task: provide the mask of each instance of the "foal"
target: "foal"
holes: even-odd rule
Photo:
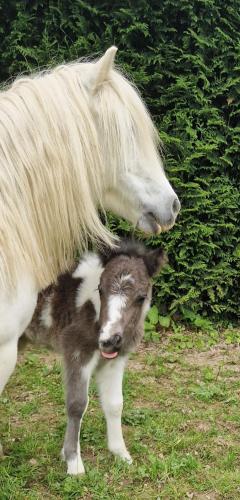
[[[26,332],[27,337],[40,343],[51,346],[63,355],[65,371],[66,401],[68,420],[62,453],[62,457],[66,460],[69,474],[84,474],[84,466],[81,458],[79,441],[80,425],[88,403],[88,388],[91,375],[95,371],[102,406],[107,424],[108,448],[114,454],[131,463],[132,459],[125,445],[121,425],[121,416],[123,403],[122,388],[123,372],[130,352],[133,351],[142,338],[144,329],[144,320],[150,304],[152,288],[150,278],[160,270],[166,259],[162,249],[148,250],[137,242],[122,242],[120,246],[104,255],[97,253],[87,253],[80,261],[73,273],[67,273],[60,276],[56,285],[52,285],[39,295],[37,307],[31,323]]]

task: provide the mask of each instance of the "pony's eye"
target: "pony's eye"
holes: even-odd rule
[[[98,285],[99,296],[100,295],[101,296],[103,292],[102,289],[101,285]]]
[[[141,295],[137,297],[136,300],[136,304],[140,305],[143,304],[144,300],[146,299],[146,295]]]

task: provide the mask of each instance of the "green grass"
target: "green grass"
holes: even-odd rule
[[[104,418],[100,410],[94,383],[91,388],[90,404],[83,423],[81,435],[82,455],[86,469],[86,476],[79,478],[67,476],[65,468],[59,457],[65,429],[65,414],[60,365],[52,353],[28,348],[21,357],[18,367],[0,401],[0,432],[6,455],[0,463],[0,500],[76,499],[97,500],[115,499],[120,500],[133,499],[240,499],[240,419],[239,400],[240,390],[239,363],[240,351],[237,344],[226,344],[226,336],[223,331],[221,343],[208,346],[207,335],[201,337],[200,348],[198,334],[184,332],[182,339],[177,342],[176,334],[169,334],[158,343],[145,342],[139,353],[132,356],[124,383],[125,402],[123,418],[124,436],[134,461],[133,465],[129,466],[113,458],[106,449]],[[186,348],[187,336],[192,348]]]

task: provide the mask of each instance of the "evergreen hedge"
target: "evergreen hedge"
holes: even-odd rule
[[[217,319],[239,319],[240,220],[240,177],[239,154],[240,125],[239,121],[240,67],[240,0],[166,0],[106,1],[60,0],[56,1],[36,0],[26,1],[0,0],[0,32],[1,54],[0,80],[6,80],[21,72],[30,71],[90,54],[99,55],[113,43],[119,47],[118,62],[140,89],[157,125],[165,147],[166,170],[182,202],[182,210],[174,229],[158,238],[152,238],[149,243],[153,245],[163,242],[169,253],[170,264],[156,283],[155,300],[159,306],[173,312],[180,311],[187,317],[189,310]],[[111,219],[112,227],[120,232],[129,231],[129,226],[123,221]]]

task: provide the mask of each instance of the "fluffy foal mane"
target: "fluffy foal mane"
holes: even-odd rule
[[[151,250],[147,248],[144,244],[139,241],[126,238],[120,240],[119,244],[113,247],[109,247],[103,250],[100,254],[101,259],[104,265],[105,265],[111,260],[118,256],[124,256],[130,258],[138,258],[143,260],[150,276],[154,275],[155,271],[159,264],[164,265],[168,262],[168,257],[164,250],[160,247]]]
[[[114,185],[121,170],[133,169],[136,156],[140,154],[153,158],[157,153],[157,135],[151,120],[141,100],[134,89],[119,72],[111,70],[107,80],[90,92],[86,88],[86,80],[93,63],[77,63],[61,65],[53,70],[17,79],[10,88],[0,92],[0,287],[14,286],[20,268],[27,268],[34,271],[39,289],[56,280],[57,275],[70,267],[77,247],[81,251],[85,250],[89,240],[98,244],[114,245],[114,238],[99,220],[98,208],[102,208],[102,195],[107,186]],[[94,99],[99,111],[98,115],[104,140],[100,141],[95,124],[90,99]],[[109,158],[109,163],[104,162],[102,158]]]

